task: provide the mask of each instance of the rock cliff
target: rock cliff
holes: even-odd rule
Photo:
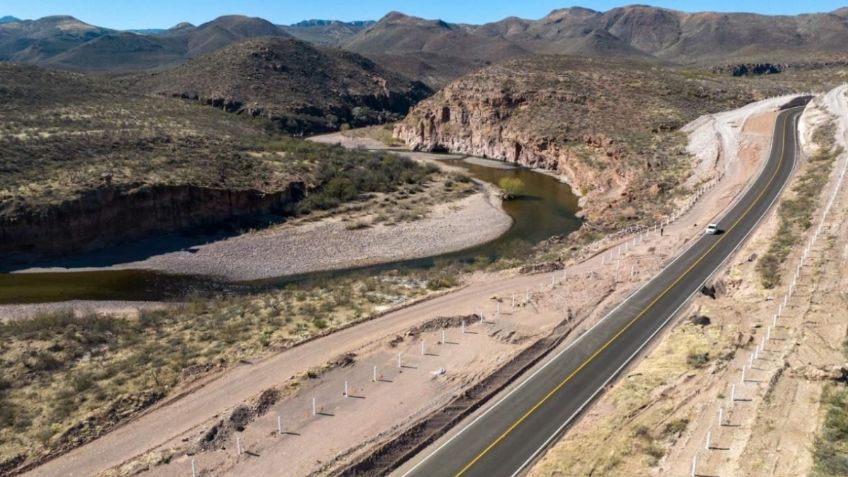
[[[101,188],[85,192],[77,199],[39,209],[24,209],[0,217],[0,256],[56,256],[72,252],[91,249],[161,233],[167,233],[205,225],[210,225],[258,214],[284,214],[304,196],[304,183],[294,182],[283,190],[273,193],[266,193],[256,190],[229,190],[195,186],[145,185],[140,184]]]
[[[720,78],[710,74],[701,79],[690,72],[632,61],[582,59],[557,56],[516,60],[487,68],[454,81],[431,98],[420,103],[394,130],[394,135],[414,150],[443,151],[499,159],[558,172],[583,197],[584,215],[602,225],[635,220],[660,212],[689,173],[691,164],[685,149],[686,137],[677,129],[703,113],[733,108],[783,89],[770,83],[755,85],[731,78]]]

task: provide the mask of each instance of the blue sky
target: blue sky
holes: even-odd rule
[[[169,27],[181,21],[188,21],[198,24],[224,14],[236,13],[262,17],[276,23],[287,24],[312,18],[349,20],[376,19],[393,10],[427,18],[438,18],[452,22],[481,23],[498,20],[507,16],[516,16],[533,19],[542,17],[553,9],[576,5],[603,10],[627,4],[627,1],[587,0],[577,3],[549,0],[264,0],[0,0],[0,16],[9,15],[29,19],[58,14],[68,14],[92,24],[119,29]],[[740,0],[658,1],[648,2],[652,5],[688,11],[743,11],[771,14],[791,14],[830,11],[845,5],[845,1],[811,0],[804,2],[784,0]]]

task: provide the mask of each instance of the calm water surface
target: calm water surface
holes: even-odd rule
[[[503,208],[513,219],[513,226],[502,236],[490,242],[464,250],[437,256],[360,268],[268,279],[247,283],[224,283],[200,276],[174,275],[142,270],[128,270],[77,272],[0,274],[0,303],[37,303],[79,299],[94,300],[179,300],[191,295],[205,295],[222,292],[235,293],[277,287],[299,280],[311,279],[355,273],[377,273],[384,270],[399,269],[427,268],[446,261],[469,262],[483,257],[492,261],[520,244],[534,245],[554,235],[566,234],[577,229],[581,220],[574,215],[578,209],[577,200],[569,186],[548,175],[523,168],[490,167],[457,159],[449,159],[444,162],[466,169],[475,178],[495,184],[504,177],[518,178],[525,183],[526,192],[522,197],[504,202]]]

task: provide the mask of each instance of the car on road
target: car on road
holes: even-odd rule
[[[713,223],[710,223],[705,229],[705,235],[716,235],[720,233],[720,229],[719,229],[717,224]]]

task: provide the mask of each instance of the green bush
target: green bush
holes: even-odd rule
[[[509,200],[518,197],[524,193],[525,185],[521,179],[508,177],[504,177],[498,181],[498,185],[503,191],[503,198]]]
[[[815,439],[813,452],[815,470],[814,475],[827,476],[841,476],[848,475],[848,389],[839,385],[830,385],[825,387],[822,397],[822,403],[825,408],[825,416],[821,435]]]

